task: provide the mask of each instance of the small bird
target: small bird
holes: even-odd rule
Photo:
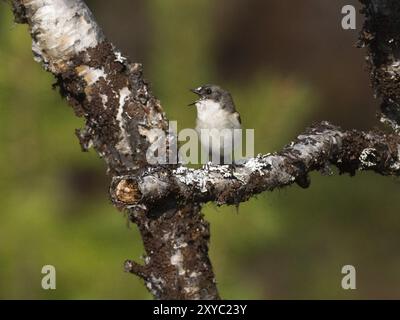
[[[190,90],[199,96],[199,99],[190,105],[195,105],[197,109],[196,130],[200,137],[200,141],[202,146],[208,154],[210,160],[215,164],[232,164],[232,156],[235,148],[238,142],[234,137],[234,129],[241,129],[241,122],[240,115],[236,110],[232,96],[229,92],[216,85],[208,84]]]

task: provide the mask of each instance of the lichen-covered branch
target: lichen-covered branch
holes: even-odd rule
[[[177,205],[188,202],[203,203],[209,201],[215,201],[218,205],[229,204],[237,204],[247,200],[254,195],[264,191],[283,187],[301,181],[308,181],[307,177],[310,172],[316,170],[326,172],[330,165],[336,166],[341,173],[348,173],[353,175],[359,170],[370,170],[383,175],[400,176],[400,139],[398,135],[373,132],[344,131],[339,128],[325,122],[311,128],[287,146],[280,152],[264,155],[260,155],[234,167],[206,165],[201,169],[192,169],[185,167],[176,168],[172,173],[161,170],[150,169],[143,172],[138,176],[123,176],[114,178],[113,198],[116,203],[123,203],[134,208],[146,204],[150,209],[157,208],[158,204],[173,196]]]
[[[143,239],[147,254],[144,260],[144,266],[129,260],[125,262],[125,269],[130,272],[142,278],[153,296],[159,299],[215,299],[219,298],[216,286],[216,281],[211,271],[211,263],[208,256],[209,226],[200,211],[200,206],[191,204],[177,206],[171,199],[166,198],[158,215],[151,215],[145,210],[138,208],[130,211],[130,219],[138,225]]]
[[[371,76],[371,80],[377,96],[382,99],[381,106],[381,121],[388,124],[398,133],[400,133],[400,30],[400,2],[397,0],[359,0],[364,5],[363,12],[365,16],[365,22],[363,30],[360,34],[360,47],[368,47],[368,53],[367,60],[369,65]]]

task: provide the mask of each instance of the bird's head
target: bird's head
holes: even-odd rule
[[[194,89],[189,90],[199,96],[199,99],[190,105],[194,105],[198,102],[204,100],[210,100],[217,103],[221,103],[227,100],[231,99],[229,92],[226,91],[217,85],[207,84]]]
[[[223,89],[218,86],[209,84],[198,87],[199,88],[194,89],[191,89],[192,92],[196,94],[203,100],[209,99],[211,100],[218,101],[225,92]]]

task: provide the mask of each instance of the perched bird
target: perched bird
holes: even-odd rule
[[[234,102],[230,93],[218,86],[207,84],[190,90],[199,96],[199,99],[190,105],[195,105],[197,109],[196,130],[200,137],[201,144],[205,151],[208,152],[209,160],[214,163],[223,164],[232,164],[232,156],[239,139],[234,139],[234,129],[241,129],[241,121],[239,113],[236,110]]]

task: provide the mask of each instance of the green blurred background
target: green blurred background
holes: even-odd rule
[[[219,84],[232,92],[246,128],[255,128],[256,152],[264,153],[278,150],[314,121],[328,120],[345,128],[367,129],[377,125],[376,114],[378,103],[373,99],[362,51],[354,48],[358,31],[343,31],[340,26],[342,6],[356,1],[305,0],[296,2],[287,0],[191,0],[132,0],[98,1],[87,2],[108,37],[133,60],[144,63],[146,76],[152,82],[154,94],[161,100],[169,119],[178,121],[181,128],[194,126],[195,111],[185,106],[194,99],[186,89],[210,82]],[[108,181],[103,163],[93,152],[82,153],[73,131],[84,124],[51,87],[54,79],[33,61],[27,27],[14,24],[9,7],[0,1],[0,299],[151,299],[141,280],[122,271],[123,261],[129,257],[140,261],[143,247],[135,225],[127,226],[126,217],[112,207],[107,195]],[[336,175],[329,177],[314,173],[310,189],[303,190],[296,186],[261,195],[241,205],[237,215],[235,208],[205,205],[204,212],[211,225],[210,252],[222,297],[239,299],[370,298],[400,298],[400,226],[398,193],[400,188],[399,180],[362,172],[354,178]],[[357,290],[344,291],[341,287],[341,267],[347,264],[355,265],[357,272]],[[47,264],[55,265],[57,272],[57,290],[41,290],[41,267]]]

